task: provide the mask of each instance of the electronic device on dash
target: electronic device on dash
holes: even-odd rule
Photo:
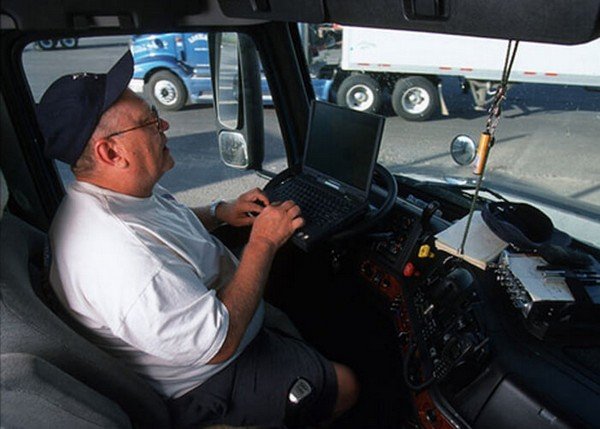
[[[357,111],[327,103],[313,101],[306,140],[304,157],[301,166],[288,169],[276,176],[264,189],[271,202],[291,199],[300,206],[305,224],[293,237],[293,242],[306,251],[316,243],[330,236],[341,228],[357,218],[367,210],[370,187],[384,126],[384,118],[378,115]]]

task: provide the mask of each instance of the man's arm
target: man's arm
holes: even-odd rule
[[[223,222],[218,217],[217,213],[214,217],[211,213],[210,205],[203,207],[198,207],[190,208],[193,212],[198,218],[207,230],[211,231],[217,228]],[[217,208],[218,208],[227,202],[221,202]]]
[[[218,296],[228,310],[229,316],[229,325],[227,335],[221,349],[208,363],[213,364],[220,363],[228,359],[235,353],[256,310],[261,299],[271,265],[276,252],[304,222],[300,215],[300,208],[291,201],[287,201],[279,205],[271,205],[266,207],[256,219],[249,239],[237,270],[232,280],[218,292]]]
[[[224,201],[218,204],[214,217],[211,213],[210,206],[193,208],[192,210],[208,230],[212,230],[219,226],[223,222],[233,226],[247,226],[253,223],[254,217],[248,216],[248,212],[257,215],[269,204],[269,200],[260,189],[255,188],[239,196],[236,200],[230,201]]]

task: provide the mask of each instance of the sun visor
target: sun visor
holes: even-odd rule
[[[325,22],[366,27],[435,32],[462,35],[563,44],[576,44],[590,41],[600,36],[600,0],[557,0],[550,2],[546,0],[473,0],[468,2],[456,0],[439,1],[435,0],[371,0],[367,2],[358,0],[217,0],[222,11],[227,17],[261,19],[275,21],[300,22]]]
[[[227,17],[259,19],[265,19],[273,21],[316,22],[322,22],[326,21],[325,11],[323,1],[319,0],[300,0],[296,1],[280,0],[219,0],[219,4],[222,11]]]

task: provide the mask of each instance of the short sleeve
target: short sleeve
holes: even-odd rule
[[[171,364],[192,365],[207,363],[220,349],[227,335],[229,320],[229,316],[226,308],[216,295],[216,291],[208,289],[192,269],[186,264],[171,263],[159,270],[137,299],[127,311],[116,332],[124,341],[148,354],[163,359]]]

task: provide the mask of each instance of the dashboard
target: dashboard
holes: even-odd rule
[[[491,427],[579,428],[600,426],[597,410],[600,405],[600,339],[597,323],[576,323],[573,317],[551,317],[562,308],[549,310],[542,305],[543,311],[524,313],[515,299],[515,280],[508,281],[511,268],[501,264],[494,264],[484,270],[435,248],[435,234],[451,225],[444,217],[445,207],[435,202],[424,202],[412,197],[397,199],[394,208],[377,230],[368,236],[367,246],[357,248],[354,265],[358,276],[378,299],[381,309],[392,319],[397,343],[402,355],[401,369],[404,382],[410,391],[412,405],[422,428]]]

